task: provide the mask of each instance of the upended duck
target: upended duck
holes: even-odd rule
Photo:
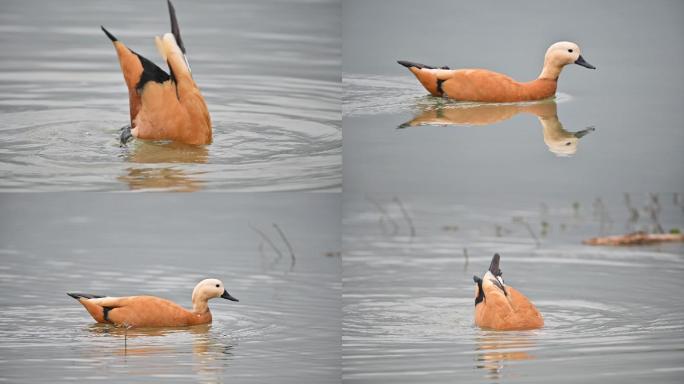
[[[153,296],[135,296],[121,297],[99,296],[91,294],[77,293],[66,293],[82,304],[96,322],[100,323],[107,323],[117,326],[134,328],[141,327],[180,327],[212,323],[212,316],[208,306],[208,300],[215,298],[221,298],[233,301],[239,301],[226,291],[222,282],[216,279],[205,279],[198,283],[192,292],[192,303],[194,308],[190,311],[171,301]]]
[[[504,284],[501,271],[499,267],[500,255],[495,253],[488,270],[482,279],[473,275],[476,286],[475,311],[475,324],[482,328],[498,330],[525,330],[541,328],[544,324],[543,317],[531,301],[521,293],[512,287]]]
[[[156,46],[163,59],[168,64],[170,75],[149,60],[130,49],[102,26],[102,30],[112,42],[115,48],[129,93],[130,125],[122,128],[120,140],[122,146],[133,138],[148,140],[169,140],[193,145],[210,144],[212,140],[211,120],[205,101],[192,77],[190,67],[185,55],[186,50],[182,41],[174,7],[169,0],[168,5],[171,22],[171,32],[155,38]]]
[[[563,41],[551,45],[546,52],[543,69],[537,79],[529,82],[519,82],[503,74],[483,69],[461,69],[453,70],[446,66],[440,68],[403,60],[397,62],[406,67],[411,71],[430,94],[434,96],[445,97],[459,101],[486,102],[518,102],[539,100],[549,98],[555,95],[558,79],[563,67],[569,64],[575,64],[592,69],[597,69],[582,57],[579,46],[572,42]]]

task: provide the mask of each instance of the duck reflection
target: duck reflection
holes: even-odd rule
[[[161,357],[166,360],[180,358],[179,364],[186,365],[187,361],[184,357],[186,350],[187,343],[178,339],[190,334],[192,338],[193,371],[204,381],[213,382],[220,382],[225,365],[225,361],[232,356],[233,345],[223,343],[216,339],[216,335],[210,332],[211,324],[179,328],[168,327],[162,328],[135,328],[129,329],[103,324],[94,324],[88,329],[95,335],[113,337],[112,348],[99,348],[96,353],[126,357],[145,357],[150,359],[135,359],[135,366],[130,366],[131,369],[143,370],[148,374],[153,369],[157,370],[156,374],[170,374],[178,367],[172,364],[168,365],[168,370],[161,371],[156,358]],[[166,341],[155,339],[160,337],[171,338]]]
[[[202,173],[189,173],[178,167],[132,167],[127,169],[127,174],[120,176],[118,180],[128,184],[130,189],[136,190],[145,189],[161,189],[175,191],[190,192],[199,190],[203,188],[204,182],[196,177]],[[139,142],[125,156],[125,160],[131,163],[142,164],[178,164],[185,163],[203,164],[208,162],[208,148],[204,146],[195,146],[172,142],[161,143],[157,142]]]
[[[576,153],[579,139],[595,129],[591,127],[575,132],[571,132],[564,129],[557,115],[557,103],[553,100],[547,100],[537,103],[513,104],[485,104],[457,103],[423,106],[421,112],[411,120],[398,127],[403,128],[427,125],[438,125],[442,126],[451,125],[463,126],[482,125],[490,125],[502,121],[507,120],[520,113],[528,113],[536,115],[543,127],[543,140],[551,152],[559,156],[568,156]]]
[[[487,371],[487,377],[491,379],[500,379],[507,362],[514,361],[533,360],[534,356],[525,351],[532,349],[535,345],[530,335],[524,334],[515,334],[511,335],[510,332],[490,331],[486,331],[477,338],[476,343],[477,362],[476,367]]]

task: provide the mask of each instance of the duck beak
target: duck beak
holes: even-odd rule
[[[595,131],[595,129],[592,125],[591,127],[587,127],[586,129],[573,133],[573,137],[574,136],[579,139],[588,134],[591,132]]]
[[[232,296],[231,296],[225,289],[223,293],[220,297],[225,299],[237,302],[239,302],[240,301],[236,298]]]
[[[576,61],[575,60],[575,64],[591,69],[595,69],[597,68],[585,61],[585,59],[580,55]]]

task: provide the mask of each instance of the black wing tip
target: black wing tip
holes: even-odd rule
[[[493,257],[490,265],[489,270],[494,276],[500,276],[503,274],[502,273],[499,267],[500,260],[500,256],[497,252]]]
[[[414,66],[418,66],[414,63],[409,61],[399,60],[398,59],[397,63],[407,68],[413,67]]]
[[[105,28],[105,27],[101,25],[101,28],[102,30],[112,42],[114,42],[118,41],[118,39],[106,29]]]
[[[172,20],[175,14],[175,8],[170,0],[167,0],[167,4],[169,12],[170,15]],[[173,23],[173,20],[172,21]]]
[[[424,68],[429,69],[435,69],[435,67],[430,66],[422,64],[409,61],[400,60],[396,62],[403,66],[408,68],[415,67],[420,69]]]
[[[176,15],[175,8],[170,0],[167,0],[171,26],[171,31],[174,36],[179,47],[184,55],[186,52],[181,36],[180,31]]]
[[[482,287],[482,283],[483,283],[482,279],[477,276],[474,275],[473,278],[474,282],[477,284],[478,290],[477,295],[475,299],[475,306],[476,306],[483,301],[485,297],[484,294]]]
[[[78,300],[81,298],[91,299],[94,298],[101,298],[104,296],[100,296],[91,294],[77,293],[69,293],[68,291],[67,295],[77,300]]]

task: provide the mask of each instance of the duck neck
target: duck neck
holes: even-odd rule
[[[196,314],[202,314],[207,313],[209,312],[208,301],[207,299],[203,298],[197,298],[193,297],[192,303],[193,305],[193,312]]]
[[[543,133],[545,141],[548,140],[561,140],[565,138],[572,137],[572,134],[565,130],[562,124],[559,120],[557,116],[537,116],[543,128]]]
[[[549,62],[545,62],[542,71],[537,79],[550,80],[557,81],[561,72],[563,67]]]

